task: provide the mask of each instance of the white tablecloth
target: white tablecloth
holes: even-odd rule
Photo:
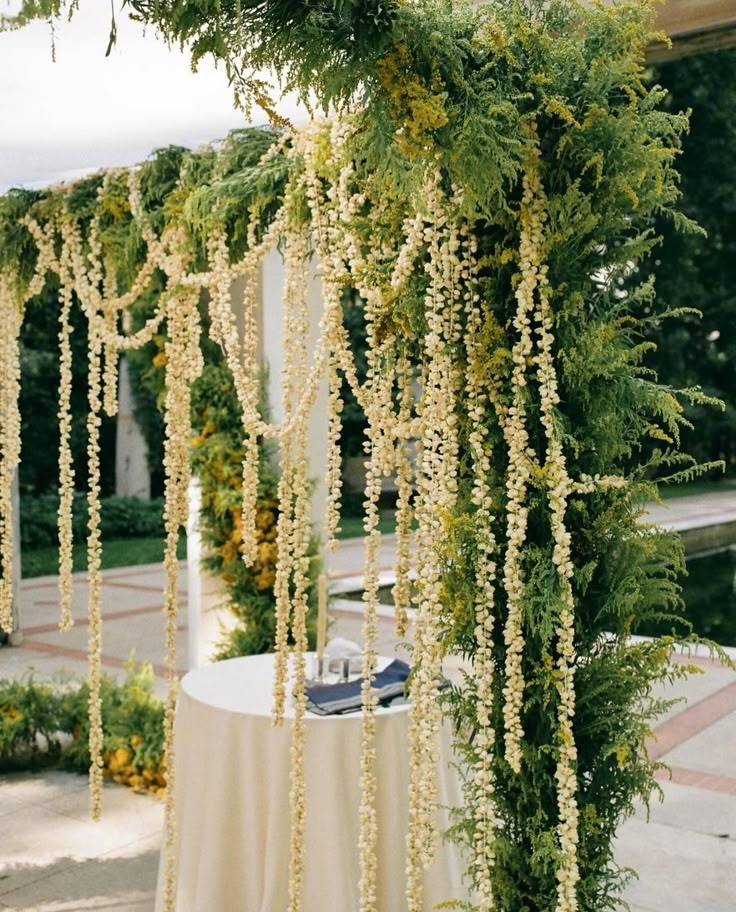
[[[175,802],[177,819],[177,912],[283,912],[287,909],[290,817],[289,800],[290,711],[282,728],[271,725],[272,654],[225,661],[191,672],[183,678],[176,714]],[[345,716],[307,716],[305,753],[307,802],[304,912],[358,912],[358,819],[361,722],[359,713]],[[408,814],[407,705],[378,709],[377,718],[378,912],[405,912],[405,842]],[[467,898],[462,882],[464,865],[458,848],[440,842],[435,862],[426,875],[426,910],[442,900]],[[462,798],[457,774],[451,766],[451,731],[445,724],[438,740],[439,799],[444,806],[457,806]],[[156,909],[163,909],[162,864]],[[440,827],[448,826],[447,813],[440,812]]]

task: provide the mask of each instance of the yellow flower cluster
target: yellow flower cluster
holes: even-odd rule
[[[21,723],[25,717],[24,713],[16,707],[11,705],[0,706],[0,716],[4,723]]]
[[[129,746],[119,747],[107,750],[103,753],[103,775],[113,781],[127,786],[138,792],[151,792],[157,795],[165,795],[166,785],[166,779],[162,768],[150,762],[140,766],[134,761],[134,751],[141,742],[141,735],[133,734],[129,740]]]
[[[416,73],[409,48],[402,44],[378,62],[376,68],[378,76],[393,105],[395,121],[402,125],[395,130],[396,141],[402,153],[411,158],[430,148],[433,141],[433,132],[447,124],[448,118],[445,102],[444,88],[441,83],[439,72],[435,72],[429,85]]]

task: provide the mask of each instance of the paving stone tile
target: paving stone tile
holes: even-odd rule
[[[703,773],[718,776],[736,777],[736,712],[732,712],[695,736],[690,738],[661,757],[665,763]]]
[[[90,820],[84,822],[37,805],[27,805],[18,814],[2,817],[2,842],[0,846],[0,899],[14,891],[59,872],[71,866],[123,847],[131,842],[130,832],[120,829],[104,819],[97,823]]]
[[[633,868],[638,872],[640,878],[627,886],[625,898],[637,907],[665,912],[732,912],[736,906],[736,842],[675,827],[634,818],[624,823],[617,840],[616,859],[619,864]]]
[[[704,668],[702,674],[691,674],[687,679],[675,681],[671,684],[659,684],[654,689],[654,695],[659,698],[672,699],[685,698],[682,702],[677,703],[657,720],[657,725],[676,716],[686,709],[692,707],[702,700],[713,695],[722,688],[734,682],[735,678],[733,671],[715,663]]]
[[[163,611],[156,611],[146,615],[112,620],[103,620],[102,647],[103,653],[125,660],[133,653],[137,661],[161,662],[165,655],[165,632]],[[30,639],[65,649],[79,650],[86,655],[88,647],[88,627],[79,625],[69,630],[34,634]],[[145,630],[146,636],[142,635]]]
[[[17,813],[23,808],[27,806],[27,804],[12,796],[9,791],[4,793],[0,789],[0,816]]]
[[[80,912],[93,909],[108,912],[152,912],[154,907],[160,843],[160,836],[134,842],[117,851],[94,858],[75,861],[43,878],[3,895],[2,901],[11,904],[10,908],[31,912]]]
[[[163,803],[153,795],[134,793],[131,789],[112,783],[106,783],[103,792],[103,803],[102,820],[94,827],[104,827],[120,833],[127,833],[130,840],[141,838],[160,832],[163,824]],[[90,821],[88,793],[86,789],[59,796],[43,805],[48,809],[83,822]]]
[[[654,799],[650,808],[650,822],[727,840],[736,841],[736,795],[721,794],[714,791],[664,781],[659,783],[665,795],[665,799],[662,803]],[[646,809],[640,805],[636,813],[636,819],[646,821]]]
[[[30,772],[6,774],[0,777],[0,806],[7,800],[25,805],[43,805],[52,800],[68,796],[73,793],[87,789],[87,777],[79,774],[54,770],[48,770],[34,773]]]
[[[86,673],[86,663],[80,660],[70,661],[66,656],[41,653],[24,647],[0,647],[0,679],[22,680],[31,676],[36,679],[46,681],[61,677],[82,680]]]

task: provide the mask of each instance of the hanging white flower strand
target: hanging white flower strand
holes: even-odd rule
[[[388,469],[385,432],[391,408],[392,373],[385,370],[385,353],[393,347],[393,339],[387,338],[379,345],[375,335],[375,321],[380,308],[381,295],[377,288],[361,281],[367,265],[349,227],[351,216],[360,205],[359,199],[349,194],[348,188],[353,169],[352,161],[341,161],[341,155],[349,127],[338,123],[331,127],[328,166],[338,171],[338,179],[327,188],[328,207],[324,206],[325,193],[317,173],[320,133],[318,128],[310,132],[305,149],[307,191],[318,254],[323,267],[326,335],[329,352],[330,412],[330,479],[340,479],[339,442],[341,406],[338,367],[342,367],[366,412],[368,427],[364,446],[367,453],[364,526],[365,534],[363,650],[361,697],[362,705],[359,829],[359,912],[377,912],[377,846],[375,716],[376,700],[372,686],[377,664],[378,555],[381,538],[378,507],[382,477]],[[342,277],[347,275],[365,298],[367,337],[367,378],[362,387],[358,382],[342,323],[340,293]],[[329,538],[333,538],[339,521],[340,486],[329,493],[327,524]]]
[[[379,343],[376,326],[381,300],[379,289],[373,289],[366,297],[366,347],[368,400],[366,441],[364,447],[367,455],[364,503],[364,523],[365,539],[362,692],[361,803],[360,808],[360,912],[374,912],[377,908],[377,873],[376,852],[378,833],[375,803],[376,797],[376,731],[375,712],[378,703],[372,688],[377,666],[377,651],[379,591],[378,559],[381,542],[379,503],[383,476],[389,474],[393,461],[392,437],[389,431],[393,423],[392,403],[395,357],[395,336],[386,333]]]
[[[407,353],[403,353],[399,357],[397,364],[397,380],[399,388],[399,410],[397,418],[395,459],[397,495],[396,510],[396,582],[392,589],[395,608],[396,631],[398,636],[402,637],[406,635],[408,623],[408,609],[411,603],[411,581],[410,577],[413,510],[412,506],[413,484],[413,473],[409,451],[412,415],[414,403],[413,372]]]
[[[0,336],[0,551],[2,555],[0,586],[0,630],[10,633],[13,627],[13,594],[14,554],[13,527],[14,523],[12,489],[14,476],[20,456],[20,435],[21,427],[18,403],[20,388],[20,363],[19,340],[23,311],[20,300],[9,279],[0,274],[0,318],[2,325]]]
[[[37,257],[34,273],[25,291],[20,291],[15,280],[9,276],[0,274],[0,317],[3,321],[0,336],[0,456],[0,566],[2,573],[0,580],[0,628],[10,634],[13,623],[13,594],[14,557],[13,537],[14,523],[12,491],[14,477],[20,458],[21,436],[21,421],[19,409],[20,381],[20,360],[19,339],[26,301],[41,293],[45,284],[47,272],[57,267],[54,249],[55,225],[53,221],[43,228],[33,218],[24,218],[21,223],[36,241]]]
[[[306,785],[303,759],[305,746],[306,670],[309,558],[308,552],[311,533],[309,485],[307,458],[307,414],[298,419],[294,436],[293,461],[290,466],[291,490],[288,494],[293,509],[290,542],[279,541],[279,560],[287,559],[293,582],[292,618],[293,654],[293,702],[294,716],[291,729],[291,773],[290,796],[291,818],[289,872],[289,912],[300,912],[302,904],[304,855],[304,831],[306,811]],[[292,372],[286,387],[295,395],[303,389],[307,372],[309,331],[308,288],[309,253],[306,229],[294,231],[286,246],[287,289],[292,317],[294,345],[290,367]],[[287,592],[281,596],[289,597]]]
[[[242,557],[246,566],[252,566],[257,556],[256,522],[259,475],[259,453],[258,438],[260,383],[259,379],[257,322],[256,318],[258,279],[262,260],[261,256],[255,255],[249,258],[249,267],[244,278],[243,314],[244,328],[243,334],[242,359],[248,387],[248,407],[243,413],[243,422],[245,437],[242,470],[243,483],[242,488],[241,523],[243,538],[241,546]],[[255,220],[249,225],[249,247],[256,250]]]
[[[94,324],[90,322],[88,340],[88,401],[87,432],[88,486],[87,495],[88,517],[87,553],[88,617],[89,654],[88,659],[89,712],[90,792],[91,814],[94,820],[99,819],[102,809],[103,751],[103,730],[101,688],[101,661],[102,639],[101,597],[102,583],[101,566],[102,550],[100,528],[100,464],[99,447],[101,420],[101,369],[102,345]]]
[[[457,496],[459,441],[455,398],[458,384],[458,371],[453,352],[459,336],[461,303],[456,282],[458,265],[456,228],[450,224],[447,204],[441,190],[441,178],[438,172],[430,180],[425,195],[428,213],[423,235],[429,251],[425,269],[430,279],[425,298],[426,336],[424,342],[423,392],[417,408],[420,421],[421,435],[418,450],[416,509],[417,522],[418,600],[414,630],[415,642],[409,729],[410,770],[409,803],[410,824],[407,840],[407,899],[409,912],[422,912],[424,891],[423,872],[432,860],[436,839],[437,774],[436,765],[436,741],[440,721],[439,688],[442,654],[439,634],[442,614],[442,551],[444,539],[444,518],[452,514]]]
[[[395,462],[397,493],[396,516],[396,582],[392,590],[394,601],[397,636],[405,636],[408,625],[408,609],[411,603],[412,586],[410,577],[411,561],[412,525],[414,518],[413,499],[413,468],[409,450],[415,431],[414,412],[414,373],[408,353],[404,351],[399,357],[397,363],[397,381],[399,389],[398,413],[395,424]],[[402,292],[414,272],[417,257],[424,240],[424,218],[419,212],[405,220],[403,233],[406,238],[397,256],[390,283],[392,294],[397,295]]]
[[[87,535],[87,573],[89,746],[90,760],[89,780],[91,817],[96,820],[100,818],[102,810],[103,760],[103,728],[101,686],[102,670],[102,560],[100,490],[100,438],[102,402],[102,364],[104,344],[102,334],[105,323],[103,315],[103,296],[104,280],[99,232],[99,212],[91,221],[89,236],[89,260],[83,305],[88,321],[88,412],[86,424],[87,436],[87,504],[88,512]],[[81,248],[71,253],[73,266],[83,268]],[[67,233],[66,241],[71,240],[73,236]]]
[[[72,361],[71,338],[72,327],[70,317],[74,287],[74,277],[71,250],[71,238],[74,228],[69,219],[65,219],[61,225],[62,249],[59,266],[61,309],[59,321],[59,355],[60,371],[58,416],[60,436],[58,461],[59,469],[59,496],[58,519],[59,553],[60,629],[68,629],[74,624],[71,612],[73,590],[73,518],[72,514],[75,476],[71,446],[71,423]]]
[[[531,209],[533,195],[525,176],[520,216],[521,224],[519,255],[520,281],[516,290],[517,311],[512,322],[517,335],[512,350],[513,367],[511,379],[512,403],[501,423],[508,450],[507,491],[507,545],[503,572],[508,614],[504,630],[504,641],[506,646],[504,700],[503,705],[505,757],[514,772],[521,772],[521,743],[524,733],[521,721],[524,686],[522,658],[524,648],[522,603],[524,592],[522,557],[528,522],[527,491],[534,453],[530,446],[526,421],[528,391],[527,368],[533,349],[532,320],[535,308],[534,293],[537,282],[537,266],[534,255],[542,241],[540,220],[537,212]]]
[[[235,273],[229,262],[229,253],[224,231],[211,234],[208,243],[210,272],[208,278],[210,294],[211,336],[221,347],[233,375],[237,396],[242,411],[243,437],[241,526],[242,530],[241,554],[246,565],[251,565],[256,557],[255,521],[258,485],[258,411],[257,343],[254,312],[259,269],[261,260],[260,252],[254,245],[254,238],[251,230],[251,246],[240,268],[244,284],[243,312],[244,316],[244,337],[241,345],[235,314],[232,305],[232,285]]]
[[[290,434],[278,433],[278,429],[263,427],[263,431],[273,432],[280,440],[280,475],[277,491],[278,504],[276,577],[274,587],[276,621],[275,638],[275,663],[272,717],[274,725],[282,725],[285,710],[289,655],[289,630],[292,619],[292,605],[291,588],[296,556],[293,550],[295,536],[299,539],[299,532],[295,530],[295,473],[300,455]],[[305,364],[305,354],[300,350],[304,341],[303,315],[306,308],[306,264],[308,252],[308,239],[303,225],[297,230],[284,231],[285,284],[283,297],[284,309],[283,360],[281,373],[283,426],[291,426],[299,413],[299,398],[303,391]],[[286,187],[284,211],[290,210],[297,182]]]
[[[476,648],[473,660],[477,725],[474,742],[474,763],[466,781],[466,800],[472,808],[475,825],[472,860],[479,912],[490,912],[494,906],[492,871],[495,861],[495,837],[496,821],[493,758],[496,745],[492,719],[494,671],[493,642],[496,571],[495,553],[497,546],[493,529],[494,517],[490,477],[492,452],[488,433],[489,403],[482,337],[483,317],[477,283],[476,268],[477,240],[465,231],[463,236],[465,256],[460,269],[463,277],[466,318],[465,340],[468,362],[466,382],[469,433],[468,438],[473,470],[472,502],[475,508],[475,539],[477,551],[475,571],[475,634]]]
[[[328,342],[329,357],[328,380],[328,416],[327,450],[328,454],[327,485],[328,493],[327,497],[325,527],[326,531],[326,545],[329,551],[335,551],[338,545],[337,538],[340,531],[340,513],[342,486],[342,452],[340,444],[342,429],[342,420],[343,402],[341,393],[342,385],[342,378],[339,371],[339,358],[334,345],[340,344],[336,336],[334,323],[341,320],[341,288],[337,283],[325,281],[323,285],[325,308],[334,314],[329,327],[330,338]]]
[[[558,384],[553,352],[553,319],[549,299],[548,267],[543,262],[544,245],[543,226],[546,219],[546,197],[540,176],[538,154],[529,157],[526,167],[524,205],[528,207],[528,219],[536,228],[530,235],[529,261],[536,269],[535,333],[537,337],[536,371],[540,394],[540,413],[547,443],[544,468],[550,507],[550,522],[554,542],[553,561],[556,567],[560,592],[560,612],[557,633],[558,747],[559,751],[555,776],[558,789],[558,834],[561,852],[561,861],[557,871],[558,887],[557,912],[575,912],[578,908],[576,887],[579,879],[579,869],[577,857],[579,812],[577,802],[577,751],[574,739],[575,690],[574,685],[575,659],[574,633],[575,605],[572,584],[574,569],[571,557],[571,537],[565,526],[567,500],[574,487],[568,474],[560,437],[555,425],[555,410],[559,402]]]
[[[166,431],[164,454],[165,484],[165,505],[164,514],[166,537],[164,560],[166,579],[164,610],[165,618],[167,689],[164,710],[164,759],[167,782],[165,801],[166,816],[164,846],[165,872],[165,912],[173,911],[175,902],[176,860],[175,852],[176,824],[174,810],[174,715],[178,684],[176,639],[178,614],[178,578],[179,568],[177,549],[180,534],[188,519],[188,490],[190,477],[189,444],[191,437],[191,386],[201,372],[203,365],[200,345],[199,289],[182,287],[180,283],[186,262],[186,246],[183,238],[175,236],[172,240],[175,252],[170,262],[169,281],[172,289],[166,293],[167,342],[165,346],[166,362],[164,423]]]

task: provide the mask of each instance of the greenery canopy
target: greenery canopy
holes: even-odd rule
[[[409,846],[408,908],[422,908],[415,870],[432,839],[424,831],[432,779],[431,734],[436,723],[436,678],[443,652],[461,652],[473,669],[446,700],[465,761],[467,806],[458,809],[454,836],[465,841],[478,908],[536,912],[618,909],[626,873],[616,869],[612,847],[616,826],[656,787],[645,741],[662,703],[653,696],[653,684],[685,672],[669,661],[673,638],[633,643],[629,635],[654,617],[677,624],[682,548],[676,535],[641,526],[642,502],[657,493],[650,479],[655,472],[688,478],[706,469],[679,451],[685,403],[712,403],[695,385],[680,392],[660,383],[651,365],[650,324],[689,316],[686,307],[657,312],[652,281],[635,270],[656,248],[655,219],[668,220],[679,230],[698,230],[676,207],[680,191],[675,166],[688,116],[665,110],[663,89],[643,82],[643,56],[652,35],[650,3],[626,0],[610,8],[567,0],[507,0],[473,10],[430,0],[411,4],[222,0],[129,0],[130,9],[169,38],[226,61],[237,87],[269,106],[248,68],[273,63],[288,86],[340,109],[342,120],[290,135],[257,130],[234,134],[221,150],[161,152],[139,170],[142,218],[127,203],[128,174],[92,177],[60,191],[11,195],[0,202],[0,271],[26,288],[38,255],[21,217],[29,213],[41,224],[72,219],[88,248],[100,245],[109,283],[124,293],[147,257],[142,225],[175,230],[188,255],[187,278],[214,267],[217,240],[226,240],[227,261],[236,264],[277,231],[289,263],[316,251],[322,264],[328,315],[346,286],[366,302],[369,482],[367,488],[366,679],[374,662],[376,589],[376,479],[387,470],[405,471],[410,429],[420,440],[415,494],[403,513],[416,512],[419,574],[411,739],[415,824]],[[295,535],[304,486],[284,487],[279,509],[293,524],[290,544],[309,544]],[[59,0],[27,0],[20,18],[60,12]],[[171,288],[160,270],[152,279],[153,291],[187,300],[185,278]],[[372,909],[370,838],[361,856],[365,909]],[[363,778],[362,820],[371,822],[371,770]],[[371,757],[370,687],[365,691],[365,757]],[[352,362],[336,358],[329,366],[340,383]],[[340,328],[330,324],[332,352],[342,352]],[[417,402],[403,394],[415,379],[422,390]],[[293,626],[299,652],[301,616],[294,611]],[[169,359],[166,384],[179,382]]]

